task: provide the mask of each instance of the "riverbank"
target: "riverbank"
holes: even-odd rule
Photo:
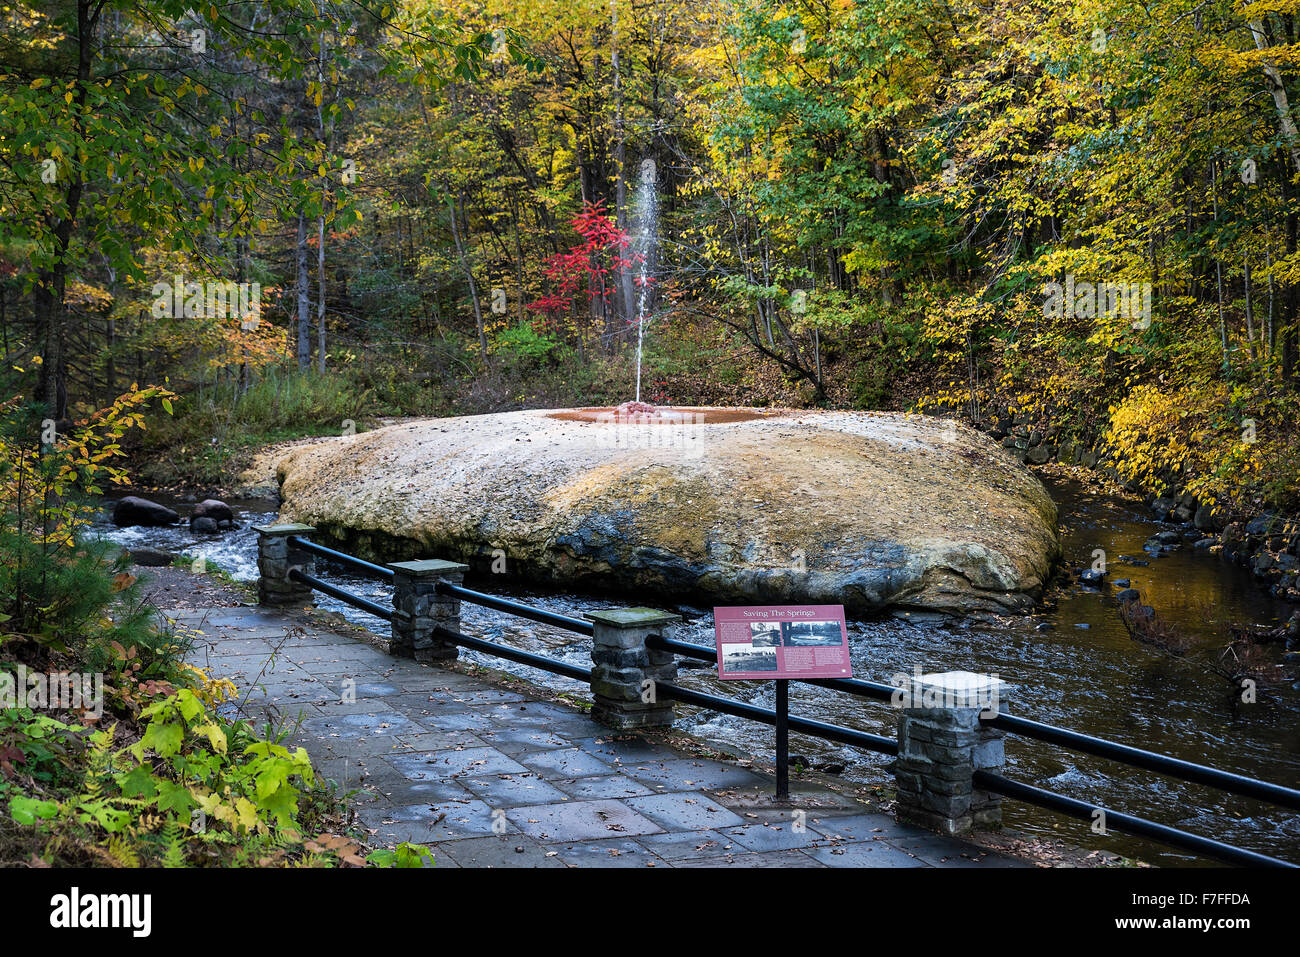
[[[1027,416],[1003,412],[973,424],[1025,465],[1049,470],[1062,467],[1088,470],[1115,489],[1137,496],[1150,510],[1154,520],[1179,528],[1178,539],[1152,543],[1143,550],[1157,556],[1180,546],[1201,549],[1248,570],[1272,597],[1294,603],[1300,601],[1300,515],[1285,513],[1256,502],[1251,505],[1232,503],[1194,493],[1197,476],[1191,476],[1170,488],[1150,488],[1137,481],[1125,479],[1105,443],[1088,444],[1066,437],[1052,424],[1037,425]],[[1288,638],[1289,650],[1300,640],[1300,622],[1296,622]]]

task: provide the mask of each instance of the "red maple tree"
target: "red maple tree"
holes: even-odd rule
[[[553,328],[561,315],[572,310],[577,296],[584,287],[588,299],[599,299],[607,315],[616,284],[608,280],[620,271],[638,265],[643,258],[640,253],[629,254],[631,239],[604,208],[603,201],[592,203],[584,201],[583,208],[571,221],[571,225],[583,241],[564,252],[551,256],[544,275],[554,283],[553,291],[526,306],[532,312],[545,314],[546,318],[540,325],[544,328]]]

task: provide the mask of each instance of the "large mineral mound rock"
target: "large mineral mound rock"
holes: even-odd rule
[[[978,433],[948,421],[910,414],[689,409],[655,424],[578,410],[532,411],[415,421],[289,450],[278,464],[284,519],[309,523],[350,549],[380,562],[433,556],[467,562],[476,571],[506,571],[508,579],[619,593],[632,605],[677,598],[725,603],[840,603],[859,616],[892,607],[968,614],[1028,610],[1059,554],[1055,506],[1037,478]]]

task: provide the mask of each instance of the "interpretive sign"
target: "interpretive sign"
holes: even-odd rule
[[[719,679],[839,678],[852,676],[843,605],[808,605],[804,606],[747,606],[714,608],[714,615]]]

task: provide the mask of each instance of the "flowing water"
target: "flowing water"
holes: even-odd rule
[[[1292,608],[1271,600],[1243,569],[1188,546],[1161,559],[1143,554],[1142,542],[1163,527],[1136,501],[1089,492],[1070,480],[1048,485],[1059,506],[1066,567],[1090,567],[1095,549],[1106,550],[1111,578],[1128,578],[1146,601],[1195,640],[1194,650],[1181,660],[1133,642],[1119,618],[1111,586],[1096,591],[1073,584],[1055,595],[1055,605],[1031,617],[987,623],[888,620],[849,623],[855,676],[887,683],[896,672],[962,670],[995,673],[1014,687],[1006,710],[1048,723],[1288,786],[1300,787],[1300,689],[1286,685],[1261,690],[1257,704],[1233,704],[1226,681],[1209,670],[1231,622],[1284,622]],[[1268,854],[1300,862],[1300,815],[1099,759],[1008,736],[1006,776]],[[275,519],[267,502],[229,500],[243,527],[216,537],[191,533],[186,528],[118,529],[104,523],[102,534],[127,546],[151,545],[206,558],[242,580],[257,577],[254,525]],[[581,665],[589,665],[589,639],[462,603],[462,631]],[[1058,837],[1077,846],[1110,850],[1165,864],[1192,863],[1190,856],[1120,835],[1097,835],[1088,824],[1008,801],[1004,813],[1007,824],[1031,835]],[[789,688],[792,713],[893,737],[896,717],[888,706],[793,682]],[[679,726],[728,746],[771,758],[772,728],[696,708],[679,708]],[[845,777],[873,784],[889,784],[888,757],[792,734],[791,751],[817,763],[843,763]],[[482,579],[469,585],[573,616],[612,604],[608,598],[545,593]],[[688,667],[679,679],[685,685],[772,708],[775,688],[770,682],[720,682],[710,668]],[[473,652],[461,651],[465,659],[523,676],[553,688],[586,694],[587,685]],[[384,604],[391,598],[388,586],[321,563],[322,578]],[[714,645],[711,613],[687,609],[691,616],[678,637],[697,644]],[[319,594],[317,604],[385,632],[386,624]],[[653,600],[630,595],[627,604],[654,604]],[[185,516],[187,505],[166,501]]]

